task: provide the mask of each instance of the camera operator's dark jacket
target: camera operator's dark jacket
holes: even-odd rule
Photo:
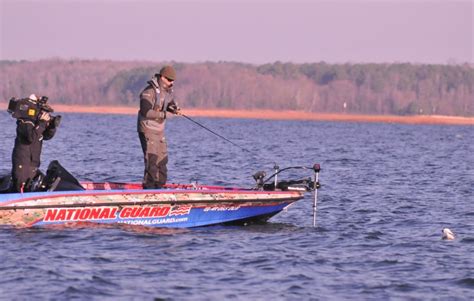
[[[50,125],[44,121],[40,121],[36,124],[30,120],[17,119],[17,128],[16,130],[17,134],[12,155],[13,170],[13,179],[18,185],[36,175],[32,172],[40,166],[40,158],[43,140],[49,140],[54,136],[56,129],[53,121]]]

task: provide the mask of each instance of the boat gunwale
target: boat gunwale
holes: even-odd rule
[[[164,204],[168,205],[185,204],[197,204],[201,203],[206,204],[241,203],[263,203],[282,202],[289,201],[294,202],[304,198],[304,192],[300,191],[254,191],[250,190],[246,191],[215,190],[198,190],[174,189],[172,190],[127,190],[124,194],[124,190],[94,190],[74,191],[74,193],[54,192],[47,192],[43,195],[36,194],[33,196],[16,199],[7,200],[0,203],[0,210],[32,209],[82,207],[121,206],[132,206]],[[279,198],[261,199],[263,198],[235,199],[210,199],[206,200],[200,199],[176,200],[124,201],[118,201],[90,203],[53,204],[29,205],[11,205],[16,203],[40,200],[61,198],[68,197],[82,197],[97,196],[99,197],[121,195],[150,195],[148,194],[164,195],[189,194],[205,194],[209,195],[224,194],[232,194],[243,195],[247,194],[254,195],[275,195]]]
[[[156,205],[169,205],[173,206],[175,205],[198,204],[203,204],[203,206],[197,206],[194,208],[205,207],[213,205],[242,204],[250,203],[250,206],[263,206],[276,205],[282,203],[293,203],[303,198],[299,196],[297,197],[290,197],[279,199],[245,199],[223,200],[194,200],[172,201],[152,201],[130,202],[120,202],[98,203],[88,203],[54,204],[41,205],[9,206],[0,206],[0,211],[5,210],[20,210],[37,209],[60,208],[92,207],[114,207],[133,206]]]

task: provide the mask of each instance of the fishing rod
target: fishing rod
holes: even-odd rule
[[[215,132],[207,127],[196,121],[184,114],[180,112],[177,115],[183,116],[185,118],[201,127],[206,130],[226,141],[239,148],[249,153],[254,154],[251,151],[235,143],[219,134]]]

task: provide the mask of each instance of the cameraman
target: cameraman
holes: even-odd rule
[[[56,131],[56,124],[47,111],[41,111],[35,121],[30,120],[32,119],[18,118],[17,121],[16,135],[15,143],[12,155],[12,171],[13,191],[18,192],[29,191],[28,183],[37,175],[40,164],[40,158],[43,140],[48,140],[52,138]],[[32,101],[37,102],[38,98],[34,93],[28,98]]]

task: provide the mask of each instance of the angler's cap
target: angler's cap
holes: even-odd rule
[[[166,78],[174,81],[176,78],[176,73],[175,69],[171,66],[167,65],[169,66],[165,66],[160,70],[159,74],[162,76],[166,77]]]
[[[38,99],[38,98],[35,94],[31,94],[29,97],[30,100],[37,101]]]

